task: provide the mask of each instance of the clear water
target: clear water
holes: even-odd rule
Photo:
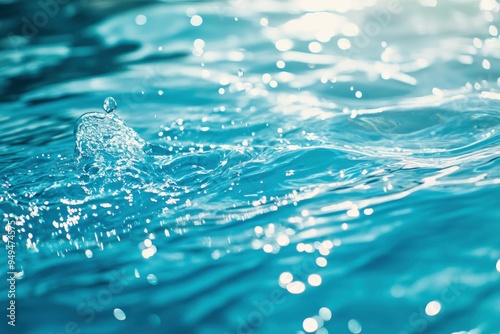
[[[1,251],[4,271],[1,282],[2,333],[319,333],[500,333],[500,153],[500,74],[499,5],[495,0],[467,1],[266,1],[221,2],[110,2],[77,2],[49,7],[53,14],[42,20],[40,3],[1,2],[0,210],[4,243],[14,234],[16,258],[16,328],[7,325],[7,252]],[[106,96],[114,96],[119,107],[108,115],[100,109]]]

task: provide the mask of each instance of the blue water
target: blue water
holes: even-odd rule
[[[5,252],[0,250],[2,273],[0,285],[1,333],[224,333],[454,333],[485,334],[500,333],[500,73],[499,4],[494,0],[351,1],[259,0],[255,1],[139,2],[97,1],[41,4],[37,2],[0,2],[0,215]],[[111,95],[119,105],[114,112],[104,113],[101,105]],[[8,304],[15,300],[15,327],[8,324]],[[10,271],[15,271],[15,299],[8,296]],[[15,269],[8,267],[9,242],[15,253]]]

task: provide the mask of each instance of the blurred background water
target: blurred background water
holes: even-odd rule
[[[0,208],[3,242],[15,235],[16,328],[7,325],[8,257],[2,246],[1,333],[401,333],[500,333],[500,152],[500,74],[499,5],[496,0],[342,1],[299,0],[213,1],[4,1],[0,1]],[[118,103],[117,116],[93,115],[77,120],[82,114],[99,111],[106,96],[113,96]]]

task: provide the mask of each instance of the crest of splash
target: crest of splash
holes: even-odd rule
[[[134,130],[126,125],[120,117],[114,114],[106,114],[94,112],[82,115],[77,121],[75,127],[76,146],[75,157],[79,163],[87,160],[102,161],[108,160],[113,158],[120,159],[130,158],[135,160],[144,158],[145,154],[144,149],[147,144]]]
[[[74,128],[76,144],[75,155],[75,159],[79,164],[97,162],[105,163],[106,161],[111,162],[115,159],[123,159],[142,160],[144,157],[144,148],[146,143],[132,128],[128,127],[120,117],[113,112],[117,109],[117,104],[113,97],[107,97],[103,104],[103,108],[106,114],[95,112],[82,115],[77,121]]]
[[[112,98],[106,98],[102,107],[106,113],[98,112],[93,112],[82,115],[77,121],[74,128],[75,138],[75,159],[77,166],[83,172],[81,177],[85,184],[87,193],[101,193],[106,189],[120,189],[150,185],[157,185],[161,188],[165,186],[166,174],[161,172],[161,167],[157,165],[156,157],[164,152],[161,147],[153,146],[143,139],[118,116],[114,112],[117,106],[116,101]]]

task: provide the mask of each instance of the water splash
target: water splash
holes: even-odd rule
[[[124,158],[141,159],[145,156],[144,148],[147,144],[145,140],[140,137],[138,133],[126,125],[124,121],[117,115],[113,114],[113,118],[107,115],[102,113],[93,112],[82,115],[77,121],[74,129],[76,144],[75,158],[79,161],[87,158],[93,160],[106,160],[110,158]]]
[[[141,187],[146,184],[157,184],[159,189],[163,189],[168,176],[163,172],[150,153],[154,152],[157,156],[165,152],[160,146],[155,149],[134,130],[130,127],[116,114],[110,111],[106,114],[99,112],[93,112],[82,115],[76,122],[74,130],[75,136],[75,151],[74,158],[81,176],[85,193],[90,194],[102,193],[106,189],[122,190],[132,187]],[[105,110],[114,110],[117,102],[112,98],[107,98],[103,106]]]
[[[125,122],[116,114],[112,112],[116,110],[117,103],[111,96],[104,101],[103,108],[107,113],[95,112],[83,114],[76,122],[74,127],[75,141],[75,161],[81,166],[89,163],[94,165],[99,164],[109,166],[115,169],[119,168],[117,162],[125,161],[127,166],[134,162],[140,162],[146,170],[149,164],[154,164],[161,165],[160,161],[165,161],[165,157],[170,155],[170,151],[162,146],[150,144],[145,140],[132,128],[126,125]],[[147,155],[151,160],[146,161]]]

